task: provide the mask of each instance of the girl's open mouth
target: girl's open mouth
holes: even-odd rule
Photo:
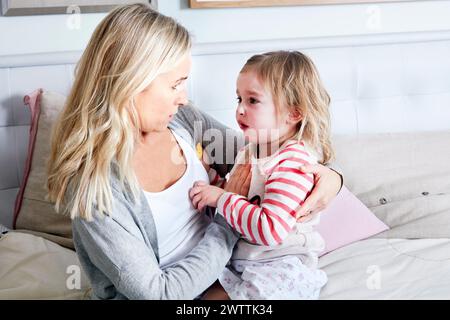
[[[248,129],[248,126],[240,122],[238,122],[238,124],[241,130],[245,130]]]

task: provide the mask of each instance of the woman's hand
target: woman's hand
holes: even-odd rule
[[[226,183],[224,187],[225,191],[235,193],[247,197],[249,191],[251,179],[251,164],[248,163],[244,164],[237,164],[234,170],[233,175],[231,175],[229,179]]]
[[[333,200],[340,190],[342,186],[342,177],[336,172],[323,165],[318,164],[316,165],[309,165],[301,167],[300,170],[305,173],[310,173],[314,174],[314,187],[311,193],[297,212],[296,216],[298,221],[301,222],[305,221],[311,218],[311,214],[317,213],[327,207],[329,203]]]
[[[191,189],[189,193],[189,196],[195,209],[196,209],[201,213],[206,206],[217,207],[217,203],[221,195],[225,193],[225,190],[208,184],[203,181],[197,181]]]

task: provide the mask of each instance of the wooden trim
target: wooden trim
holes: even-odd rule
[[[229,8],[233,7],[237,8],[248,7],[281,6],[308,5],[340,4],[370,3],[379,3],[396,2],[415,1],[413,0],[256,0],[226,1],[204,0],[190,0],[190,8]]]
[[[79,0],[75,1],[71,0],[44,0],[31,2],[28,0],[1,0],[2,14],[5,16],[39,15],[46,14],[60,14],[83,13],[91,13],[108,12],[119,5],[130,3],[147,3],[152,5],[152,7],[156,9],[156,0]]]

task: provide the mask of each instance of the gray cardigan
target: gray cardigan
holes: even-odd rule
[[[93,220],[89,222],[76,217],[72,223],[74,245],[82,267],[91,283],[93,299],[192,299],[198,296],[216,280],[230,258],[238,236],[220,215],[216,215],[213,222],[207,227],[204,237],[192,251],[183,259],[163,270],[159,267],[158,247],[155,226],[151,210],[142,191],[140,193],[140,201],[132,202],[130,193],[121,189],[117,176],[112,169],[111,183],[113,195],[113,213],[102,218],[96,213]],[[171,128],[194,146],[200,141],[205,149],[208,145],[208,141],[202,141],[204,131],[213,128],[222,132],[222,137],[236,139],[239,135],[236,131],[231,135],[232,131],[225,132],[228,128],[193,107],[186,106],[181,108],[170,125]],[[215,169],[223,175],[228,172],[232,165],[214,165]],[[232,146],[229,152],[233,152],[232,159],[234,159],[237,147],[235,143],[224,141],[223,147]],[[197,125],[195,131],[194,121]]]

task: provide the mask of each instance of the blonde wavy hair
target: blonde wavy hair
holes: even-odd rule
[[[278,116],[284,107],[289,112],[298,112],[302,117],[302,121],[298,124],[297,139],[302,139],[321,154],[322,158],[320,162],[325,164],[332,160],[334,156],[334,152],[331,144],[330,133],[330,117],[329,110],[330,98],[322,83],[318,72],[312,60],[305,55],[297,51],[275,51],[252,56],[243,67],[240,72],[255,72],[257,76],[265,88],[271,93],[276,109]]]
[[[109,13],[96,28],[75,70],[75,79],[62,112],[53,130],[47,182],[49,200],[54,202],[58,213],[64,205],[64,213],[70,213],[71,218],[78,217],[88,220],[92,220],[94,208],[101,214],[112,213],[112,192],[110,182],[112,166],[115,169],[123,189],[130,190],[136,202],[140,189],[132,167],[132,158],[140,129],[133,99],[142,91],[159,75],[169,71],[182,60],[184,56],[190,52],[191,40],[188,31],[174,20],[155,11],[149,5],[141,4],[119,6]]]

